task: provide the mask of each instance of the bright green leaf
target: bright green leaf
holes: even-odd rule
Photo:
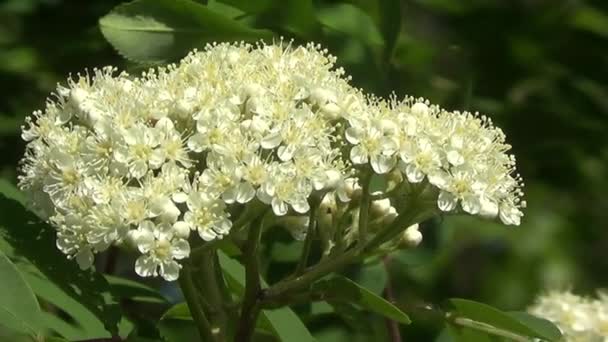
[[[86,339],[86,337],[83,338],[83,334],[82,330],[74,326],[55,315],[47,312],[42,312],[42,321],[43,326],[57,333],[65,338],[73,341]]]
[[[183,302],[175,305],[165,312],[161,318],[161,320],[167,320],[171,319],[178,320],[193,320],[189,308],[185,302]]]
[[[269,31],[253,29],[210,10],[206,6],[187,0],[137,0],[132,2],[120,5],[99,20],[99,25],[104,36],[120,54],[129,59],[141,62],[156,63],[179,59],[185,55],[194,48],[202,48],[207,42],[220,41],[269,39],[273,34]]]
[[[412,323],[408,316],[391,303],[349,279],[341,276],[336,276],[329,279],[321,281],[313,285],[312,291],[322,293],[324,297],[329,300],[344,301],[358,305],[368,310],[384,316],[404,324]]]
[[[40,324],[42,316],[39,304],[31,288],[24,279],[22,275],[17,268],[8,258],[4,253],[0,252],[0,279],[2,279],[2,289],[0,292],[0,323],[8,328],[33,335],[37,335],[41,330]]]

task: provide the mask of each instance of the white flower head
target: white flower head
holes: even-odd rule
[[[210,44],[202,51],[193,51],[178,64],[151,69],[136,77],[109,67],[78,76],[57,89],[55,98],[25,121],[22,136],[27,143],[19,184],[32,200],[34,209],[57,228],[59,249],[84,267],[91,266],[94,254],[132,238],[142,255],[136,263],[137,274],[175,280],[179,273],[178,261],[190,255],[187,240],[195,230],[204,242],[228,236],[242,209],[263,202],[275,217],[292,217],[301,224],[322,197],[330,194],[344,217],[355,217],[364,184],[361,175],[398,173],[400,177],[391,177],[391,189],[402,189],[414,183],[430,184],[438,190],[437,206],[444,211],[458,210],[486,217],[498,217],[506,224],[519,225],[524,205],[521,177],[514,175],[515,163],[501,130],[494,127],[488,118],[476,114],[445,111],[423,99],[408,97],[399,102],[394,96],[386,100],[367,95],[350,85],[344,70],[335,67],[336,59],[316,44],[297,47],[282,42],[274,45],[237,43]],[[383,200],[374,202],[376,224],[393,222],[402,208]],[[298,238],[303,236],[301,228],[292,232]],[[410,230],[414,242],[417,235]]]

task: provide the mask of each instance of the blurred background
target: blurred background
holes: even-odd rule
[[[532,303],[536,295],[548,289],[573,289],[576,293],[593,295],[597,289],[608,287],[608,1],[559,0],[471,0],[335,1],[293,1],[273,3],[256,15],[243,14],[236,1],[209,1],[212,9],[260,28],[268,28],[297,42],[317,41],[338,57],[338,62],[353,78],[353,84],[378,95],[419,95],[448,109],[458,109],[485,113],[505,132],[518,160],[518,169],[524,179],[528,210],[521,226],[513,228],[475,218],[448,217],[423,224],[424,242],[415,250],[395,253],[386,264],[371,264],[349,270],[350,275],[380,293],[389,283],[398,304],[414,316],[415,324],[401,328],[405,340],[430,340],[438,333],[432,319],[418,309],[429,303],[440,304],[448,297],[464,297],[488,303],[505,310],[522,309]],[[123,60],[102,37],[96,21],[121,1],[41,0],[1,0],[0,9],[0,177],[15,183],[17,174],[16,168],[24,148],[19,129],[26,115],[44,107],[45,98],[68,74],[106,65],[115,65],[134,72],[143,67]],[[330,309],[316,305],[297,309],[305,313],[322,313],[307,322],[320,341],[385,339],[383,319],[366,317],[364,325],[358,317],[336,316]],[[272,281],[294,262],[299,246],[280,237],[267,243],[264,253],[275,261],[266,263],[267,278]],[[114,272],[122,272],[119,259]]]

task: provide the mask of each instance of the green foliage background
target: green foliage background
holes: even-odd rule
[[[376,263],[350,269],[346,274],[379,294],[390,281],[398,306],[410,315],[415,324],[401,327],[405,340],[432,340],[441,328],[424,307],[428,303],[441,304],[449,297],[471,298],[507,310],[523,310],[544,289],[569,288],[586,295],[608,285],[608,95],[608,3],[604,1],[536,0],[479,0],[469,1],[433,0],[373,1],[211,1],[208,8],[255,28],[270,30],[296,42],[315,41],[325,45],[352,77],[354,84],[378,95],[407,94],[425,97],[447,108],[477,111],[488,115],[506,132],[526,184],[528,208],[521,227],[511,228],[474,218],[454,217],[427,222],[423,227],[424,243],[416,250],[393,254],[387,267]],[[17,164],[25,147],[19,136],[22,118],[43,107],[46,96],[69,74],[106,65],[115,65],[133,72],[142,70],[142,64],[126,61],[104,40],[97,22],[120,1],[38,0],[5,0],[0,3],[0,176],[9,183],[15,183]],[[386,340],[384,319],[359,312],[336,315],[333,308],[317,305],[296,308],[319,341]],[[290,270],[300,247],[286,236],[275,235],[264,247],[266,279],[271,283]],[[132,277],[129,256],[100,258],[98,268],[125,277]],[[130,321],[145,322],[159,318],[163,311],[148,303],[129,303]],[[7,224],[16,211],[5,205],[0,208],[1,224]],[[160,288],[169,299],[177,297],[174,287],[165,284]],[[135,314],[146,308],[147,315]]]

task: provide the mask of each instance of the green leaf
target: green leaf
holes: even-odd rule
[[[388,281],[388,274],[385,266],[381,259],[375,259],[374,261],[363,265],[358,271],[355,277],[350,277],[359,285],[365,288],[373,293],[377,295],[382,295]]]
[[[25,202],[25,195],[13,184],[7,180],[6,179],[0,178],[0,193],[5,195],[7,198],[15,200],[22,204],[26,203]]]
[[[13,136],[18,136],[20,132],[20,128],[24,121],[22,117],[13,117],[5,115],[0,115],[0,136],[4,137]]]
[[[71,340],[82,340],[109,336],[103,324],[92,311],[72,297],[61,288],[38,271],[31,264],[22,265],[22,268],[28,270],[23,275],[32,288],[35,294],[40,298],[58,308],[69,316],[71,324],[55,316],[55,319],[46,317],[45,322],[45,326],[55,331],[64,337]]]
[[[317,18],[322,25],[331,30],[351,37],[359,40],[369,46],[377,48],[383,46],[385,43],[381,33],[370,16],[359,8],[350,4],[337,4],[320,9],[317,13]]]
[[[506,314],[522,323],[535,332],[539,336],[544,339],[551,341],[557,341],[562,338],[562,334],[558,327],[548,320],[531,315],[525,312],[507,312]]]
[[[8,328],[21,332],[27,333],[35,336],[41,332],[40,322],[42,318],[40,307],[34,293],[17,268],[8,258],[4,253],[0,252],[0,279],[2,279],[2,289],[0,292],[0,323]]]
[[[199,335],[191,315],[188,307],[186,303],[178,303],[165,312],[159,321],[157,326],[161,335],[165,341],[170,342],[191,341],[195,341],[199,339]]]
[[[177,304],[173,306],[165,312],[161,318],[161,320],[175,319],[180,320],[193,320],[189,308],[185,302]]]
[[[17,202],[0,195],[0,207],[11,215],[0,215],[0,238],[3,242],[0,246],[5,253],[10,253],[22,263],[24,258],[41,274],[48,280],[60,288],[63,293],[82,305],[99,319],[109,333],[99,337],[107,337],[118,332],[117,325],[120,320],[120,311],[111,294],[109,285],[102,275],[91,270],[81,270],[74,261],[67,259],[56,247],[56,236],[54,230]]]
[[[271,31],[253,29],[210,10],[206,6],[187,0],[137,0],[116,7],[99,21],[100,28],[104,36],[120,54],[129,59],[140,62],[157,63],[174,60],[184,57],[191,49],[203,47],[205,43],[216,41],[224,41],[270,39],[272,35]]]
[[[401,29],[401,20],[402,16],[401,9],[401,0],[383,0],[378,2],[380,18],[379,19],[378,24],[384,38],[385,44],[385,53],[387,57],[391,56],[397,41],[397,39]]]
[[[291,342],[307,342],[314,341],[313,337],[297,315],[290,309],[284,306],[284,308],[273,310],[263,310],[261,314],[261,319],[268,324],[274,334],[280,341]],[[223,253],[219,251],[219,260],[228,284],[232,291],[240,296],[243,294],[245,286],[245,271],[243,266],[238,262],[230,258]],[[267,285],[263,282],[262,286],[267,287]]]
[[[122,299],[126,299],[134,301],[151,303],[166,304],[168,303],[167,299],[155,289],[135,281],[110,275],[104,275],[105,279],[109,282],[110,290],[116,298]]]
[[[404,324],[412,323],[408,316],[391,303],[349,279],[342,276],[336,276],[329,279],[313,284],[312,291],[322,293],[324,297],[329,300],[344,301],[358,305],[368,310],[384,316]]]
[[[55,315],[47,312],[42,312],[42,319],[41,321],[44,326],[52,331],[53,331],[65,338],[73,341],[87,339],[87,337],[83,337],[82,330],[74,326]]]
[[[538,334],[535,330],[530,328],[518,319],[489,305],[470,300],[454,298],[449,300],[449,301],[456,310],[456,314],[475,321],[491,325],[497,328],[509,331],[521,335],[540,338],[545,338],[542,334]],[[549,339],[552,341],[555,339]]]
[[[273,7],[274,4],[272,0],[254,0],[256,1],[248,0],[220,0],[220,2],[224,3],[231,6],[239,9],[247,13],[252,14],[257,14],[268,10]]]
[[[582,7],[575,12],[572,18],[571,24],[575,27],[579,29],[587,31],[598,35],[604,38],[608,38],[608,15],[600,10],[592,7]]]
[[[199,334],[193,321],[169,319],[159,321],[157,326],[160,334],[164,341],[169,342],[198,341],[200,340]]]

